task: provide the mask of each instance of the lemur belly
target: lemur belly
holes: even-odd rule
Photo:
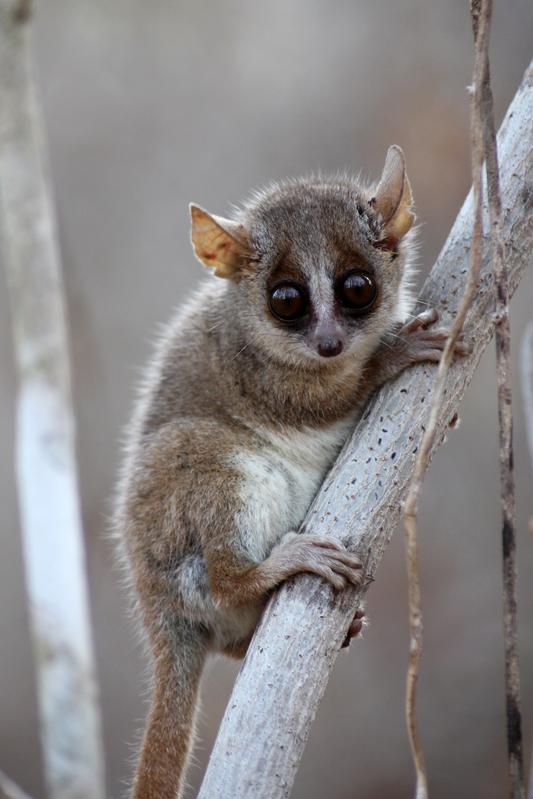
[[[354,424],[354,416],[350,416],[325,428],[297,430],[291,429],[279,432],[263,429],[259,431],[260,445],[232,454],[231,463],[241,473],[240,496],[240,508],[235,519],[240,548],[245,549],[249,557],[258,562],[265,560],[273,548],[286,533],[299,527],[320,485]],[[246,639],[253,631],[259,619],[264,602],[255,607],[219,610],[216,633],[216,645],[221,648]]]
[[[261,445],[256,448],[241,451],[233,456],[232,461],[242,475],[240,490],[240,509],[237,514],[236,521],[240,541],[252,558],[258,561],[264,560],[284,534],[299,527],[319,487],[353,425],[354,419],[351,415],[334,424],[323,428],[289,429],[277,431],[262,428],[259,432]]]

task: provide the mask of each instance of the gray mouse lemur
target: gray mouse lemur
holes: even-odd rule
[[[369,190],[350,177],[300,179],[276,184],[256,194],[230,219],[214,216],[192,204],[192,241],[197,258],[214,272],[169,324],[146,376],[133,419],[116,506],[115,528],[153,656],[154,682],[150,710],[132,792],[134,799],[174,799],[181,794],[187,758],[191,746],[198,686],[205,659],[211,651],[243,657],[270,592],[289,576],[302,572],[313,573],[337,590],[361,580],[361,563],[334,540],[296,533],[312,499],[371,392],[410,364],[440,359],[447,331],[427,328],[438,316],[430,310],[411,318],[412,299],[409,289],[413,215],[411,190],[400,147],[390,147],[380,182]],[[348,633],[355,634],[361,623],[357,617]]]

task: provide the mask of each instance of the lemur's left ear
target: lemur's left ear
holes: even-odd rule
[[[211,215],[203,209],[196,205],[190,203],[191,225],[191,239],[195,255],[206,266],[213,269],[216,276],[224,278],[237,279],[244,262],[248,250],[246,236],[243,226],[236,222],[220,217]]]
[[[384,224],[382,245],[389,249],[394,249],[411,228],[415,218],[412,208],[413,200],[411,188],[405,167],[405,160],[403,152],[399,146],[393,145],[388,150],[382,176],[373,196],[369,202],[373,209],[381,215]]]

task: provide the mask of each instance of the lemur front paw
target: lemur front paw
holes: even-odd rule
[[[431,308],[420,313],[403,325],[395,335],[393,346],[397,351],[400,359],[399,367],[404,368],[412,364],[424,362],[439,362],[450,332],[448,328],[430,328],[429,326],[438,321],[439,317],[437,310]],[[457,355],[466,356],[472,353],[472,347],[464,341],[464,337],[461,335],[455,346],[454,351]]]
[[[362,565],[359,559],[334,539],[312,535],[288,533],[282,540],[275,551],[276,558],[283,562],[283,570],[288,576],[303,572],[313,573],[325,579],[338,591],[342,590],[349,584],[359,587],[362,581]]]

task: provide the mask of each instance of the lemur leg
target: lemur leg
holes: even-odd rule
[[[234,659],[243,659],[247,652],[255,630],[254,630],[245,638],[238,642],[229,644],[222,649],[223,654]]]

